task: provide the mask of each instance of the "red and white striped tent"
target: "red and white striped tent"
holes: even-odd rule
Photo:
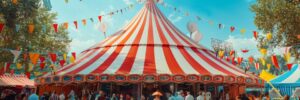
[[[165,17],[152,0],[148,0],[145,5],[131,21],[131,22],[113,35],[107,38],[101,42],[89,48],[81,53],[79,58],[73,63],[58,69],[55,75],[47,74],[43,77],[36,80],[40,83],[66,82],[73,81],[92,81],[96,80],[105,82],[106,81],[169,81],[185,81],[230,82],[242,82],[257,83],[257,78],[254,76],[249,74],[245,74],[243,70],[227,62],[216,57],[211,51],[196,43],[179,30]]]
[[[17,75],[3,74],[5,75],[0,75],[0,86],[11,87],[21,86],[22,87],[26,86],[33,87],[35,86],[35,84],[33,80],[31,80],[24,75]]]

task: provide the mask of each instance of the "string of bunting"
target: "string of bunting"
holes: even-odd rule
[[[61,24],[63,27],[63,28],[68,29],[70,23],[74,23],[72,24],[74,25],[76,29],[78,29],[78,25],[80,21],[81,21],[81,22],[84,27],[87,23],[87,20],[91,20],[89,21],[93,23],[95,22],[95,17],[88,17],[90,18],[85,18],[81,20],[77,20],[75,20],[72,22],[65,22],[60,24],[56,23],[53,23],[52,25],[53,31],[57,33],[58,32],[58,28]],[[98,21],[101,22],[103,21],[103,17],[105,16],[109,16],[111,17],[116,14],[120,13],[122,14],[126,11],[134,7],[135,5],[136,4],[132,4],[124,8],[119,9],[114,11],[109,11],[111,12],[101,15],[97,16]],[[31,23],[26,26],[23,26],[28,28],[28,33],[30,33],[30,34],[34,32],[35,28],[35,27],[34,23]],[[5,23],[1,23],[0,21],[0,34],[5,28]],[[18,32],[18,31],[21,26],[17,24],[15,25],[16,27],[16,32]],[[42,27],[42,31],[45,32],[46,32],[46,27],[47,29],[46,25],[43,25]]]

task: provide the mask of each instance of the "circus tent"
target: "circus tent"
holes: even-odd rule
[[[290,96],[292,95],[294,90],[298,87],[300,87],[300,65],[298,64],[294,64],[291,70],[281,75],[270,81],[274,86],[276,88],[280,90],[281,95],[290,95]],[[266,83],[265,87],[267,91],[271,89],[271,86],[267,84]]]
[[[156,6],[152,0],[148,0],[145,5],[129,23],[116,33],[82,52],[77,60],[73,63],[65,66],[57,70],[55,74],[49,73],[40,78],[36,78],[36,82],[39,84],[73,82],[92,81],[109,82],[107,81],[130,82],[142,81],[149,82],[163,81],[174,82],[188,81],[201,82],[211,82],[253,84],[259,84],[259,81],[257,77],[251,74],[247,74],[240,68],[224,60],[217,58],[214,53],[201,45],[196,43],[173,25]]]
[[[14,87],[19,86],[23,87],[25,86],[34,87],[35,85],[34,81],[29,79],[24,75],[15,75],[3,74],[5,75],[1,75],[0,78],[0,86],[5,87]]]

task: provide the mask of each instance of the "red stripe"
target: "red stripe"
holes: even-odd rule
[[[246,74],[241,70],[240,70],[236,67],[232,67],[235,65],[231,65],[222,60],[221,60],[215,56],[211,54],[208,50],[201,50],[203,51],[207,54],[212,58],[217,61],[218,61],[228,67],[234,70],[235,71],[236,71],[243,75],[248,76],[250,76]]]
[[[170,70],[173,74],[185,74],[184,72],[179,65],[174,56],[172,53],[172,52],[169,46],[162,46],[164,54],[165,54],[165,58],[167,62],[168,66]],[[158,33],[163,44],[169,44],[164,35],[159,24],[158,25],[158,21],[157,18],[156,13],[154,13],[156,24],[156,28],[157,26]],[[155,10],[155,7],[154,8]]]
[[[197,48],[192,48],[193,51],[201,58],[206,62],[212,66],[210,67],[213,67],[218,70],[228,75],[234,75],[234,76],[236,75],[231,72],[225,69],[211,60],[206,57],[199,51],[198,50]]]
[[[210,72],[208,71],[193,58],[184,48],[184,47],[181,46],[181,47],[178,46],[177,48],[179,49],[181,53],[191,66],[200,74],[210,74]],[[166,30],[169,35],[176,44],[181,45],[182,45],[174,36],[166,26],[166,24],[162,21],[161,21],[163,26]]]
[[[121,74],[129,74],[133,66],[135,59],[138,49],[139,45],[134,45],[136,46],[131,46],[129,52],[126,57],[124,61],[120,67],[117,71],[116,73]],[[134,44],[138,44],[141,39],[143,32],[145,27],[146,21],[145,21],[149,15],[149,12],[147,12],[146,16],[139,31],[138,31],[137,35],[134,40],[133,43]]]
[[[90,65],[95,61],[100,58],[103,54],[101,53],[105,53],[110,47],[107,47],[103,50],[105,51],[102,51],[93,58],[86,63],[82,66],[81,66],[75,70],[74,70],[69,73],[74,73],[74,74],[82,70],[76,70],[79,69],[84,69],[88,67]],[[119,35],[115,38],[113,39],[115,40],[113,40],[109,43],[107,44],[109,45],[113,45],[111,44],[115,43],[116,40],[117,41],[120,37],[124,35],[125,34],[121,34]],[[80,62],[78,62],[74,63],[71,67],[70,65],[67,69],[62,70],[62,71],[66,70],[70,68],[76,64]],[[91,53],[89,56],[91,56],[91,54],[95,53],[96,52],[91,51]],[[132,24],[129,26],[131,27],[134,25]],[[134,20],[137,21],[138,21],[138,19]],[[93,50],[95,50],[94,48]],[[60,70],[59,72],[61,72]]]
[[[116,50],[107,58],[109,59],[107,59],[99,66],[93,71],[90,73],[100,74],[104,72],[113,62],[115,59],[119,54],[123,48],[125,46],[117,46]],[[132,30],[130,30],[129,34],[121,41],[122,42],[118,44],[124,44],[130,37],[137,27],[138,25],[137,23]],[[143,17],[140,17],[140,18],[138,22],[140,22],[142,18],[146,15],[144,11],[143,13]],[[145,18],[143,22],[145,22],[146,19]]]
[[[180,32],[178,32],[178,30],[174,25],[173,27],[173,23],[172,25],[168,19],[166,19],[166,17],[159,11],[161,10],[155,9],[159,16],[159,17],[163,19],[162,23],[163,22],[166,21],[167,25],[170,27],[171,27],[172,30],[176,33],[179,38],[180,36],[181,41],[182,40],[190,46],[193,46],[191,43],[184,38],[183,37],[182,35],[185,35]]]
[[[147,45],[146,47],[146,51],[144,64],[144,68],[143,73],[146,74],[151,74],[156,73],[156,69],[154,51],[154,47],[150,45]],[[149,15],[150,19],[149,26],[148,31],[149,29],[148,33],[147,44],[154,44],[153,34],[152,15],[153,12],[150,6],[148,4],[147,7],[148,11],[149,11],[152,13]]]

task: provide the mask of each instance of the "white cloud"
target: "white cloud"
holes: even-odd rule
[[[70,42],[71,51],[73,52],[74,51],[79,53],[86,49],[87,49],[92,46],[96,44],[97,43],[96,40],[89,39],[89,40],[84,41],[77,39],[73,39],[71,43]]]
[[[172,12],[172,13],[168,15],[168,19],[173,23],[179,22],[182,18],[182,17],[178,15],[176,17],[175,13],[177,12]]]
[[[123,0],[124,3],[128,5],[132,4],[134,3],[130,0]]]
[[[260,57],[261,55],[257,48],[257,41],[253,38],[237,38],[233,36],[228,36],[230,37],[226,40],[224,41],[232,43],[233,49],[237,51],[235,52],[240,56],[246,58],[250,57],[248,56]],[[242,53],[241,50],[243,49],[247,49],[250,51],[247,53]]]

